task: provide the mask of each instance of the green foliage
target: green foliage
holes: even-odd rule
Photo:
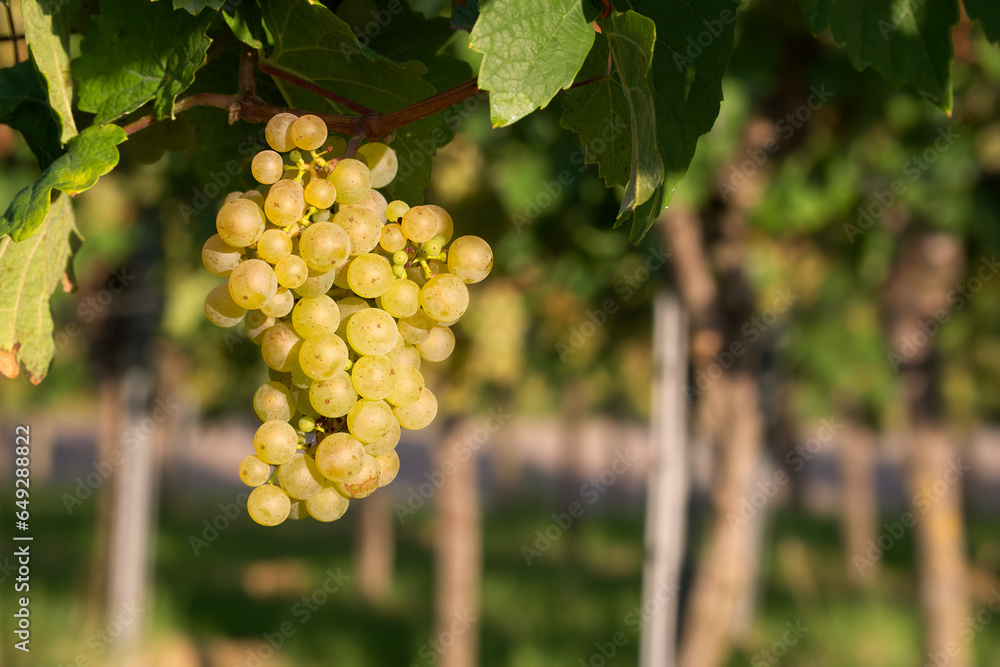
[[[995,43],[1000,42],[1000,6],[992,0],[962,0],[967,13],[971,19],[978,21],[988,39]]]
[[[61,128],[60,142],[64,143],[77,134],[72,108],[73,89],[70,73],[69,38],[73,5],[66,3],[43,3],[38,0],[23,0],[20,4],[26,38],[34,62],[46,82],[51,110]]]
[[[225,0],[173,0],[173,6],[175,10],[182,9],[188,11],[191,15],[196,16],[205,9],[218,10],[225,4]]]
[[[44,169],[56,159],[61,152],[59,127],[50,111],[50,105],[44,83],[30,60],[0,70],[0,123],[6,124],[21,132],[27,144],[38,160],[40,168]]]

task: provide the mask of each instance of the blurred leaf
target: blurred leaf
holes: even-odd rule
[[[979,22],[985,34],[990,41],[995,42],[1000,42],[1000,7],[995,0],[963,0],[965,9],[970,18]]]
[[[53,115],[43,82],[31,61],[23,61],[12,67],[0,69],[0,123],[8,125],[21,132],[30,148],[38,160],[41,169],[48,167],[62,152],[59,137],[59,128]]]
[[[193,16],[197,16],[202,10],[206,8],[217,11],[225,4],[225,0],[173,0],[173,6],[176,11],[182,9],[187,11]]]
[[[479,0],[453,0],[452,7],[451,25],[453,29],[471,32],[479,16]]]
[[[506,126],[548,104],[557,92],[572,83],[594,42],[595,32],[584,11],[584,0],[493,0],[481,7],[481,15],[472,32],[470,47],[484,54],[479,77],[479,87],[490,92],[491,116],[494,127]]]
[[[0,240],[0,371],[9,378],[17,377],[23,364],[33,385],[41,382],[47,373],[54,352],[53,325],[49,299],[66,272],[71,255],[71,237],[78,234],[75,225],[71,200],[67,194],[60,193],[56,197],[40,230],[29,240],[14,242],[8,236]]]
[[[263,48],[263,37],[264,33],[261,15],[261,9],[257,1],[236,3],[235,7],[226,6],[222,9],[221,16],[236,37],[243,43],[257,49]]]
[[[78,133],[72,113],[73,87],[70,71],[69,37],[73,6],[65,3],[43,2],[37,0],[22,0],[20,6],[23,18],[25,35],[34,61],[46,83],[51,110],[61,128],[60,142],[64,143]]]

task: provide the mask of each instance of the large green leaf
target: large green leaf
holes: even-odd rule
[[[499,127],[508,125],[549,103],[556,93],[572,83],[594,42],[595,30],[585,15],[584,6],[590,0],[484,0],[480,6],[480,16],[472,32],[470,47],[484,54],[479,77],[479,87],[490,92],[491,117],[494,126]]]
[[[70,71],[69,40],[72,6],[64,2],[42,2],[38,0],[22,0],[20,6],[23,18],[25,35],[33,59],[39,71],[45,80],[51,109],[61,129],[60,140],[63,144],[78,133],[72,113],[73,87]]]
[[[67,152],[52,163],[37,182],[18,193],[0,221],[0,236],[9,235],[17,242],[23,241],[35,233],[45,220],[50,208],[52,190],[57,190],[70,195],[85,191],[94,185],[100,176],[110,171],[118,162],[119,154],[116,146],[127,138],[124,130],[115,124],[102,127],[92,126],[70,140]]]
[[[46,376],[54,351],[53,324],[50,308],[50,298],[66,273],[72,252],[71,237],[77,234],[70,196],[59,193],[51,206],[40,230],[30,239],[15,243],[8,237],[0,238],[0,371],[7,377],[18,377],[22,363],[32,383],[37,384]]]
[[[451,24],[453,29],[471,32],[479,16],[479,4],[478,0],[452,0],[452,7]]]
[[[853,65],[860,70],[872,66],[894,85],[910,85],[944,110],[950,112],[952,105],[951,64],[953,57],[951,29],[959,20],[957,0],[799,0],[807,23],[814,35],[829,30],[835,41],[845,49]]]
[[[30,59],[8,68],[0,69],[0,123],[8,125],[21,132],[43,170],[56,159],[62,151],[60,143],[60,131],[52,112],[44,84]]]
[[[101,0],[101,14],[93,19],[89,30],[81,45],[81,56],[73,62],[73,73],[79,84],[79,108],[98,114],[95,122],[102,123],[119,118],[152,100],[154,112],[158,118],[172,117],[174,99],[193,82],[196,71],[205,61],[206,53],[211,41],[204,32],[215,14],[206,11],[195,17],[184,11],[176,11],[166,2],[144,3],[141,20],[137,19],[135,3],[130,0]]]
[[[1000,42],[1000,4],[995,0],[963,0],[965,9],[970,18],[979,22],[985,34],[990,41],[995,42]]]
[[[220,14],[236,38],[255,49],[263,49],[263,28],[261,18],[261,10],[257,1],[246,1],[232,5],[228,5],[223,8]]]
[[[219,10],[225,4],[225,0],[173,0],[173,6],[175,10],[180,9],[188,11],[191,15],[196,16],[205,8],[215,11]]]
[[[324,7],[310,4],[307,0],[279,0],[263,5],[263,20],[274,46],[267,62],[378,112],[385,113],[403,108],[434,94],[436,89],[411,68],[405,68],[385,59],[373,59],[369,52],[364,51],[348,25]],[[399,172],[395,181],[383,190],[387,198],[397,198],[414,204],[423,202],[423,190],[430,177],[430,163],[437,144],[432,134],[440,124],[440,114],[435,114],[396,131],[392,146],[399,159]],[[326,98],[276,78],[277,84],[288,102],[297,108],[338,113],[350,113],[344,107]]]

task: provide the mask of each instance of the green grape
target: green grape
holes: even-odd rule
[[[284,162],[279,153],[272,150],[263,150],[256,154],[253,159],[251,165],[251,172],[254,178],[259,182],[266,185],[270,185],[278,181],[284,175]]]
[[[392,482],[398,474],[400,466],[398,455],[394,450],[390,452],[376,457],[376,460],[379,465],[380,473],[379,488],[386,486]]]
[[[389,223],[382,227],[379,245],[387,252],[394,253],[404,250],[407,244],[407,240],[402,231],[402,227],[397,223]]]
[[[401,219],[410,207],[404,202],[400,200],[394,200],[388,204],[386,210],[387,220],[391,223],[399,223]]]
[[[384,225],[387,221],[386,210],[387,204],[384,196],[377,190],[371,189],[362,201],[356,205],[368,209],[374,214],[380,225]]]
[[[347,433],[332,433],[321,440],[315,454],[315,458],[317,466],[322,475],[329,480],[335,482],[345,481],[356,474],[361,470],[364,458],[365,448],[360,442]]]
[[[335,486],[341,494],[351,498],[365,498],[378,489],[381,471],[375,458],[365,453],[361,470],[356,474],[343,482],[336,482]]]
[[[290,372],[297,362],[299,350],[302,343],[302,338],[296,334],[292,326],[284,322],[279,322],[267,330],[264,334],[261,345],[263,359],[269,367],[282,372]]]
[[[443,361],[449,357],[453,351],[455,346],[455,337],[451,329],[445,326],[440,326],[431,330],[430,335],[425,341],[416,345],[416,348],[421,357],[432,362],[439,362]]]
[[[348,349],[343,340],[334,334],[323,334],[307,338],[302,345],[299,354],[299,364],[306,375],[315,380],[326,380],[332,377],[337,372],[342,371],[348,359]]]
[[[278,260],[274,267],[277,281],[280,285],[289,289],[296,289],[302,285],[308,277],[309,271],[308,267],[304,260],[298,255],[288,255]]]
[[[289,497],[282,489],[272,484],[268,484],[255,488],[250,494],[247,501],[247,507],[250,517],[257,523],[264,526],[274,526],[283,522],[289,515],[291,504]]]
[[[306,510],[311,517],[322,522],[332,522],[342,517],[348,508],[349,500],[343,496],[332,482],[322,488],[318,493],[303,502]]]
[[[349,234],[342,228],[332,222],[323,222],[312,224],[300,233],[299,250],[300,255],[311,269],[318,271],[327,272],[338,269],[346,263],[353,247]]]
[[[425,206],[438,215],[439,225],[434,237],[441,237],[440,242],[442,246],[446,245],[452,238],[454,231],[454,224],[451,215],[443,208],[439,206],[431,204]],[[438,253],[429,253],[433,255]]]
[[[246,312],[244,308],[234,301],[227,286],[221,285],[211,290],[206,296],[204,308],[207,319],[215,326],[225,328],[234,326],[240,322]]]
[[[295,411],[295,407],[290,391],[286,385],[276,381],[269,381],[258,388],[254,395],[253,401],[254,409],[259,419],[263,422],[278,420],[286,422],[290,420]]]
[[[391,265],[387,259],[379,254],[365,253],[354,258],[347,270],[347,280],[350,287],[358,296],[365,298],[374,298],[383,294],[394,280]]]
[[[386,355],[397,367],[402,366],[411,366],[419,370],[421,363],[421,358],[418,352],[414,346],[405,343],[400,335],[401,346],[399,345]]]
[[[309,275],[303,283],[293,291],[302,297],[313,298],[326,294],[333,285],[336,274],[336,271],[329,271],[324,273],[319,271],[310,270]]]
[[[411,405],[405,406],[398,406],[393,409],[393,413],[402,427],[411,430],[418,430],[424,428],[432,422],[437,412],[437,401],[435,396],[428,388],[424,387],[420,399]]]
[[[370,171],[371,177],[371,187],[376,188],[386,187],[395,178],[398,168],[398,160],[396,154],[390,147],[383,143],[374,142],[361,146],[356,153],[366,164]]]
[[[377,439],[364,445],[365,452],[373,456],[377,457],[393,450],[399,442],[401,437],[401,428],[397,419],[393,418],[389,423],[389,428],[384,435]]]
[[[358,206],[342,205],[332,219],[332,223],[342,228],[347,234],[350,239],[350,254],[355,256],[369,252],[377,246],[381,237],[381,231],[382,227],[374,213],[368,209]]]
[[[332,378],[313,382],[309,389],[309,400],[314,409],[321,415],[332,418],[341,417],[348,413],[358,399],[350,376],[345,371],[340,371],[333,374]]]
[[[337,271],[337,274],[334,280],[334,284],[337,288],[350,292],[350,287],[348,281],[348,272],[351,264],[355,258],[350,258],[346,264]]]
[[[429,256],[435,256],[440,254],[442,249],[442,244],[438,241],[438,237],[435,237],[425,243],[423,247],[424,253]]]
[[[449,322],[459,319],[468,307],[469,301],[469,293],[465,283],[458,277],[449,273],[444,273],[432,277],[422,288],[420,294],[420,303],[422,308],[428,316],[439,322]]]
[[[308,183],[304,189],[304,196],[306,203],[318,209],[328,209],[334,204],[336,197],[336,188],[329,180],[322,178],[314,178]]]
[[[458,238],[451,245],[448,251],[447,270],[468,284],[477,283],[484,279],[491,271],[493,264],[493,254],[489,245],[481,238],[469,235]]]
[[[392,260],[394,265],[399,266],[405,266],[410,260],[409,254],[405,250],[400,250],[393,253]]]
[[[414,315],[400,319],[397,325],[398,331],[405,342],[411,345],[415,345],[424,341],[429,337],[431,329],[439,324],[427,315],[421,308]]]
[[[324,293],[319,297],[303,298],[297,303],[292,311],[292,323],[296,332],[304,338],[308,338],[324,334],[335,334],[338,328],[341,317],[340,309],[335,301]]]
[[[234,301],[247,309],[259,309],[271,298],[275,295],[278,286],[276,277],[271,266],[261,259],[249,259],[239,264],[229,276],[229,291]]]
[[[441,223],[439,217],[435,211],[428,206],[422,205],[409,208],[402,218],[401,225],[404,235],[415,243],[424,243],[435,236]]]
[[[270,476],[271,472],[270,465],[261,460],[258,456],[250,455],[243,459],[239,467],[239,476],[242,482],[248,486],[254,487],[258,487],[266,483]]]
[[[263,210],[264,205],[266,200],[264,195],[258,190],[252,189],[245,192],[240,198],[245,199],[254,203]]]
[[[285,153],[295,148],[290,131],[292,123],[297,120],[296,116],[290,113],[279,113],[271,118],[267,123],[265,129],[265,138],[269,146],[276,151],[280,153]]]
[[[355,351],[362,355],[373,356],[381,356],[387,354],[396,345],[397,333],[395,322],[388,313],[380,309],[368,308],[353,314],[349,319],[346,329],[347,341]]]
[[[324,121],[317,116],[311,114],[307,114],[293,121],[290,127],[290,137],[297,148],[304,150],[315,150],[321,147],[328,137],[328,130]]]
[[[292,309],[295,302],[293,292],[283,287],[278,286],[275,294],[259,309],[265,314],[273,317],[280,318],[286,316]]]
[[[316,426],[316,418],[309,415],[302,415],[298,421],[298,429],[306,433],[310,433],[314,431]]]
[[[317,468],[313,458],[302,452],[297,452],[289,460],[278,467],[277,480],[283,490],[292,498],[303,500],[310,498],[321,490],[323,486],[323,478]]]
[[[393,280],[381,297],[381,307],[392,316],[398,318],[410,317],[416,313],[419,307],[420,287],[415,283],[407,279]]]
[[[391,394],[386,397],[387,402],[395,406],[407,406],[416,403],[420,398],[425,384],[425,380],[417,368],[405,366],[395,366],[396,378],[395,385]]]
[[[283,179],[272,185],[265,200],[264,211],[268,220],[281,227],[285,227],[301,219],[305,211],[305,203],[302,185],[294,180]]]
[[[358,311],[370,308],[370,306],[365,300],[355,296],[342,298],[337,302],[341,317],[340,323],[336,332],[342,339],[347,340],[347,333],[346,335],[348,320],[351,315]]]
[[[293,245],[291,239],[285,231],[281,229],[268,229],[261,236],[257,243],[257,254],[264,260],[273,265],[291,253]]]
[[[257,345],[261,345],[263,337],[267,330],[275,324],[275,318],[265,314],[258,310],[249,310],[243,320],[244,329],[249,339]]]
[[[346,158],[338,161],[333,171],[328,177],[336,188],[337,194],[337,203],[342,204],[356,204],[362,200],[372,186],[371,172],[363,162],[355,159]]]
[[[249,246],[257,241],[265,229],[265,219],[260,207],[252,201],[244,199],[236,199],[223,205],[217,214],[216,223],[218,234],[228,245],[239,248]]]
[[[298,444],[298,437],[293,427],[285,421],[279,420],[265,421],[256,431],[253,442],[257,457],[264,463],[270,465],[280,465],[290,460],[297,450]]]
[[[222,277],[229,276],[232,271],[241,262],[242,254],[240,248],[229,245],[216,233],[206,241],[202,250],[202,260],[204,265],[212,274]]]
[[[390,427],[390,423],[393,419],[392,409],[385,401],[366,399],[361,398],[355,403],[347,414],[347,424],[351,435],[363,443],[375,441],[386,433]]]
[[[387,398],[394,391],[396,384],[396,373],[395,368],[391,361],[385,356],[364,356],[357,360],[352,368],[351,374],[355,389],[361,397],[375,400]]]

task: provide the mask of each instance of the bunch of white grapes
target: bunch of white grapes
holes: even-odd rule
[[[201,254],[206,269],[229,280],[208,293],[205,303],[206,317],[218,327],[243,326],[249,339],[259,345],[271,379],[255,392],[253,406],[262,424],[254,436],[255,453],[242,460],[238,476],[249,486],[248,513],[257,523],[269,526],[308,515],[324,523],[342,517],[351,498],[363,498],[394,480],[400,465],[395,449],[403,429],[422,429],[432,422],[438,403],[420,372],[421,362],[446,360],[456,344],[451,327],[469,307],[468,285],[485,279],[493,265],[491,246],[476,235],[453,240],[453,218],[439,206],[388,202],[377,189],[390,184],[399,164],[393,151],[383,143],[360,145],[355,156],[343,156],[348,143],[338,137],[329,137],[325,123],[317,116],[282,113],[268,121],[264,135],[271,149],[259,152],[252,160],[252,175],[264,188],[229,195],[217,216],[217,234],[208,239]]]

